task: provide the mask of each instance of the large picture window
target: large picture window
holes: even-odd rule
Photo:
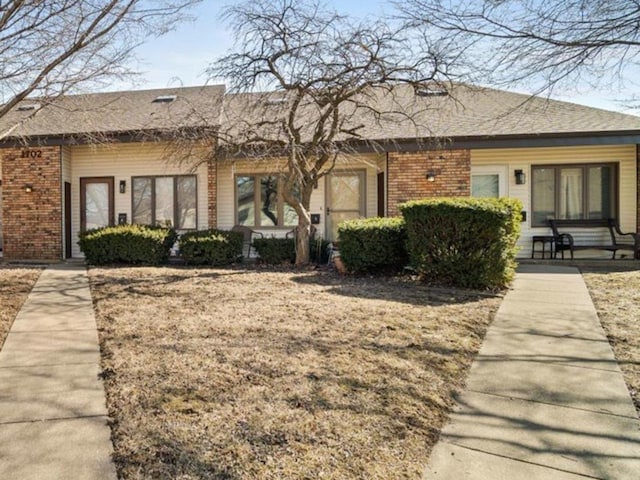
[[[240,225],[260,227],[278,227],[295,226],[298,222],[297,214],[293,208],[285,202],[282,193],[284,186],[284,180],[279,175],[238,175],[236,179],[236,223]]]
[[[197,229],[197,180],[195,175],[185,175],[183,176],[164,176],[132,177],[132,222],[138,224],[161,225],[170,225],[177,229]]]
[[[532,167],[532,190],[533,226],[546,226],[547,219],[553,218],[567,220],[580,220],[584,221],[617,217],[617,169],[615,164],[589,164],[585,165],[539,166]]]

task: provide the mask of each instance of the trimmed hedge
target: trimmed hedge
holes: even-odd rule
[[[177,239],[177,234],[172,228],[143,225],[131,225],[127,224],[100,228],[79,233],[78,245],[85,256],[86,263],[97,265],[120,263],[131,264],[158,265],[168,261],[171,248]]]
[[[277,265],[285,263],[295,263],[295,240],[292,238],[257,238],[253,240],[253,245],[259,256],[259,261],[272,265]]]
[[[387,273],[401,270],[408,262],[408,256],[405,245],[406,241],[406,230],[403,218],[399,217],[379,218],[380,217],[345,221],[338,227],[340,255],[347,269],[355,273]]]
[[[186,264],[205,264],[213,266],[219,266],[228,265],[238,261],[242,257],[244,238],[242,233],[236,232],[225,231],[214,229],[205,230],[185,233],[180,238],[180,254]]]
[[[519,200],[504,198],[441,198],[407,202],[399,207],[405,219],[408,239],[407,247],[412,264],[424,280],[468,288],[503,288],[512,280],[515,272],[517,247],[516,242],[520,234],[522,204]]]

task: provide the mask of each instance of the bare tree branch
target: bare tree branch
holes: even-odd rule
[[[134,49],[147,38],[160,35],[171,29],[177,21],[185,19],[187,9],[200,0],[160,0],[153,2],[145,0],[62,0],[58,1],[12,0],[0,3],[0,109],[0,119],[27,97],[38,96],[41,104],[46,106],[53,98],[83,86],[87,87],[116,78],[121,78],[132,74],[127,65]],[[0,132],[0,139],[12,131],[12,126],[5,132]]]
[[[229,88],[220,129],[220,148],[229,155],[239,155],[255,158],[286,158],[286,167],[279,173],[284,179],[284,199],[298,214],[296,263],[303,264],[309,261],[310,200],[314,185],[335,166],[339,154],[349,153],[353,141],[365,141],[360,133],[364,121],[393,124],[416,116],[416,102],[403,102],[393,98],[398,85],[412,85],[417,88],[446,79],[447,56],[432,46],[413,52],[414,43],[401,30],[381,21],[356,22],[323,7],[315,0],[254,0],[228,7],[223,16],[232,27],[236,42],[234,50],[211,65],[207,72],[211,79],[226,81]]]
[[[575,86],[577,81],[585,81],[592,85],[601,85],[623,80],[625,73],[638,66],[640,48],[640,3],[636,0],[461,0],[404,0],[395,2],[409,26],[422,29],[425,38],[436,39],[447,37],[451,42],[451,47],[464,56],[469,66],[467,73],[473,81],[503,85],[524,84],[530,88],[535,84],[535,93],[549,92],[559,85]]]

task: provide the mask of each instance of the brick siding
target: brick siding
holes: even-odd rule
[[[399,215],[398,204],[411,200],[432,197],[463,197],[470,196],[470,150],[449,150],[408,153],[388,153],[388,216]],[[435,181],[431,182],[426,179],[427,172],[435,172]]]
[[[1,149],[3,233],[4,240],[3,255],[5,259],[58,260],[62,259],[62,202],[61,179],[61,147],[13,148]],[[25,185],[32,185],[32,192],[25,192]],[[34,156],[23,157],[23,151]]]

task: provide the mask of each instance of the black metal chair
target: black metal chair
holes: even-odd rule
[[[247,248],[247,253],[246,258],[251,258],[251,250],[253,247],[253,242],[254,238],[264,238],[264,235],[262,233],[258,232],[247,226],[239,225],[235,225],[230,231],[241,233],[243,234],[243,256],[245,248]]]

